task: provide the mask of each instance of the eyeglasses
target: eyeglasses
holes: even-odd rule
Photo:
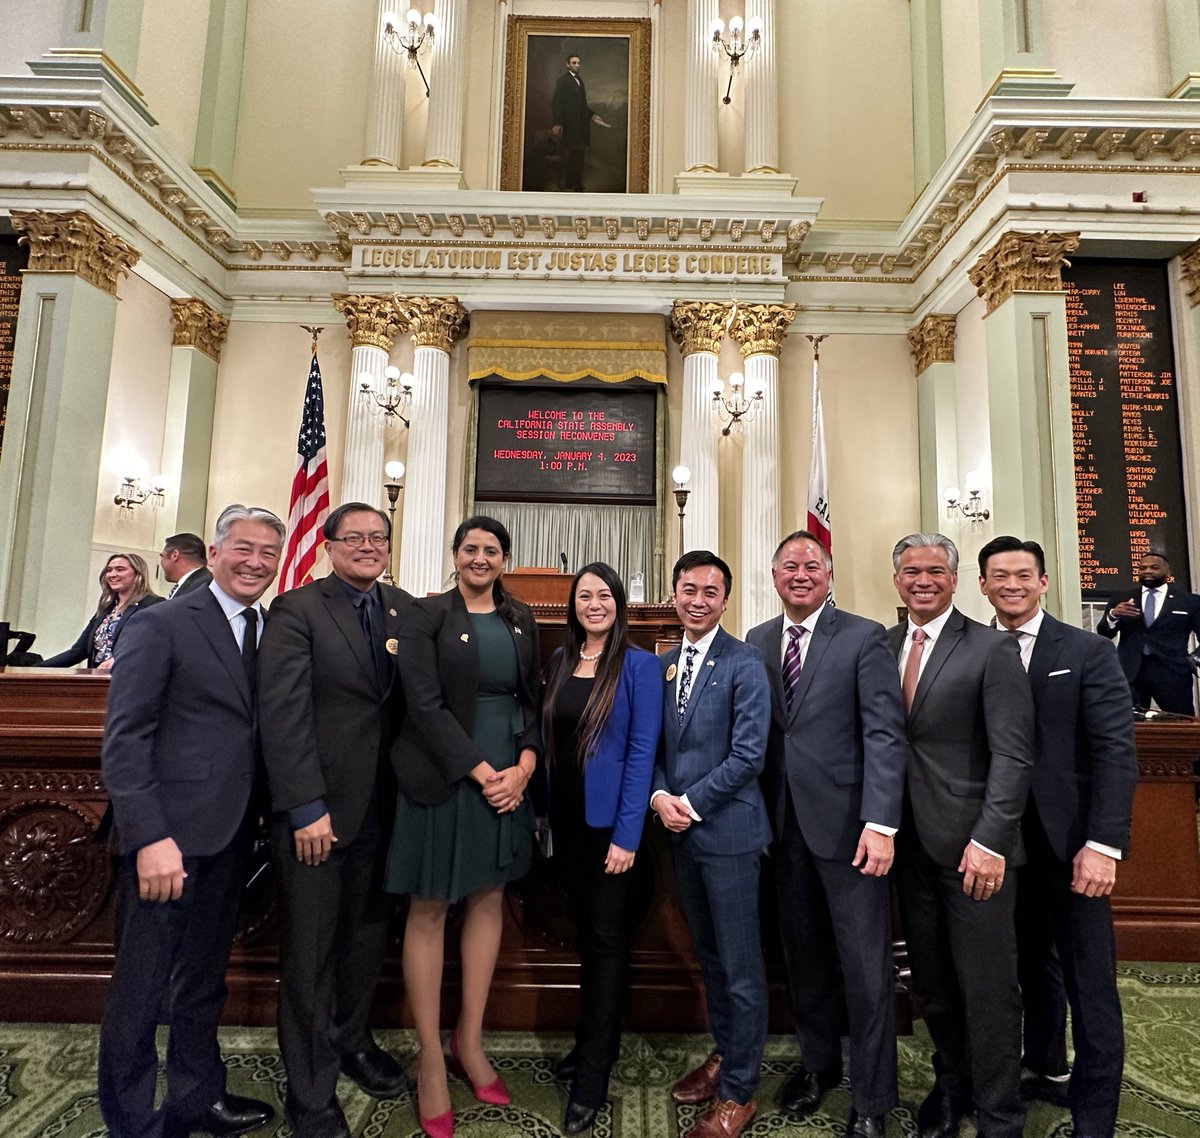
[[[376,548],[382,548],[388,546],[388,536],[382,533],[361,534],[357,533],[351,533],[343,536],[328,539],[329,541],[343,543],[350,547],[357,547],[367,544]]]

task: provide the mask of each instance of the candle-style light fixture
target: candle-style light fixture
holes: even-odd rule
[[[747,24],[740,16],[733,16],[729,21],[727,33],[725,23],[719,18],[714,19],[710,28],[713,51],[719,54],[723,52],[729,61],[730,67],[727,89],[722,101],[726,105],[730,105],[732,82],[743,59],[751,59],[762,43],[765,24],[760,16],[753,16]]]
[[[367,372],[359,373],[360,397],[371,414],[382,414],[399,420],[406,428],[410,427],[410,419],[403,413],[411,408],[414,378],[411,373],[402,373],[393,365],[388,365],[384,371],[385,384],[382,392],[375,390],[373,376]]]
[[[435,38],[437,25],[434,13],[426,13],[423,17],[415,7],[407,11],[403,24],[396,14],[389,12],[384,15],[384,38],[389,48],[398,55],[406,55],[409,65],[416,67],[423,81],[427,99],[430,94],[429,84],[418,57],[430,48]]]
[[[386,477],[384,488],[388,498],[389,530],[390,542],[388,568],[385,579],[389,584],[396,584],[395,561],[398,544],[396,540],[395,522],[396,506],[399,494],[403,487],[401,481],[405,472],[405,465],[402,461],[394,460],[386,463],[384,468]]]
[[[712,397],[713,407],[724,426],[721,432],[723,437],[729,436],[732,430],[739,429],[743,422],[753,422],[764,405],[765,383],[761,377],[754,377],[748,383],[742,372],[733,372],[728,379],[728,394],[726,394],[726,383],[718,376],[712,380]]]
[[[138,476],[126,474],[122,476],[122,481],[118,491],[114,496],[114,502],[122,519],[128,519],[132,517],[136,507],[148,503],[155,509],[163,506],[166,479],[161,475],[155,476],[150,482],[149,486],[143,486]]]
[[[945,487],[943,494],[946,505],[946,517],[952,518],[959,514],[968,521],[971,533],[977,533],[982,530],[984,521],[990,519],[990,511],[984,506],[981,496],[983,481],[979,472],[972,470],[964,475],[963,486],[968,496],[966,502],[960,501],[962,491],[956,486]]]
[[[684,542],[684,528],[685,508],[690,494],[690,490],[687,485],[691,477],[691,469],[685,465],[679,464],[672,469],[672,478],[675,483],[674,496],[678,511],[679,529],[680,554],[685,553]]]

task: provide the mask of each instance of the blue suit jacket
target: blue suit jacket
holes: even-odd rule
[[[694,683],[682,725],[676,711],[676,677],[681,648],[661,657],[664,689],[662,702],[663,736],[652,788],[686,797],[702,820],[671,839],[708,854],[735,855],[764,848],[771,840],[770,825],[758,778],[763,768],[771,713],[770,688],[760,651],[719,629]]]
[[[1140,613],[1135,617],[1117,617],[1115,627],[1109,627],[1108,618],[1113,606],[1132,595],[1140,607],[1141,601],[1141,586],[1136,584],[1131,591],[1111,600],[1096,627],[1096,632],[1110,640],[1119,636],[1117,644],[1118,655],[1126,677],[1131,684],[1136,680],[1145,654],[1157,656],[1167,665],[1183,675],[1192,669],[1187,653],[1190,635],[1194,633],[1200,638],[1200,595],[1189,593],[1173,582],[1168,584],[1166,596],[1151,626],[1147,628]]]

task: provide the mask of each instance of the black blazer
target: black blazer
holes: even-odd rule
[[[375,786],[381,757],[387,755],[404,711],[402,691],[393,667],[384,688],[380,686],[375,663],[347,587],[333,574],[276,597],[260,645],[258,695],[263,753],[270,784],[273,810],[280,813],[323,798],[335,833],[343,845],[356,838]],[[406,592],[381,582],[385,644],[390,644],[389,661],[397,661],[397,643],[414,599]]]
[[[401,677],[407,704],[407,714],[391,753],[399,788],[417,803],[434,806],[451,798],[455,785],[480,763],[491,759],[480,753],[473,740],[479,667],[471,620],[459,589],[455,588],[437,596],[418,599],[409,608],[399,647]],[[508,625],[517,655],[519,674],[517,697],[524,711],[525,732],[514,741],[517,750],[528,746],[540,754],[540,736],[536,716],[540,663],[537,627],[529,607],[514,599],[515,623]]]
[[[1057,858],[1069,863],[1086,841],[1095,841],[1128,852],[1133,795],[1138,775],[1129,689],[1112,646],[1091,633],[1062,623],[1049,614],[1044,614],[1028,669],[1036,710],[1035,753],[1031,800]]]
[[[86,661],[86,667],[93,668],[97,666],[93,638],[97,627],[107,613],[101,613],[92,617],[75,643],[65,651],[42,661],[37,667],[72,667]],[[163,601],[163,597],[150,593],[128,608],[124,617],[118,625],[113,638],[113,649],[115,654],[116,645],[121,635],[135,614]]]
[[[1124,594],[1110,601],[1095,631],[1111,640],[1119,635],[1117,646],[1119,661],[1131,685],[1137,678],[1144,654],[1143,648],[1149,648],[1149,654],[1161,658],[1168,666],[1181,673],[1190,673],[1191,667],[1187,654],[1190,633],[1200,634],[1200,596],[1186,591],[1169,582],[1165,598],[1150,627],[1146,627],[1140,613],[1135,617],[1116,617],[1116,627],[1110,627],[1108,618],[1111,610],[1118,602],[1132,596],[1140,603],[1141,585],[1136,585],[1130,594]]]
[[[207,586],[212,580],[212,573],[206,566],[202,566],[189,575],[169,599],[177,599],[199,589]]]
[[[101,757],[102,775],[112,800],[118,849],[126,855],[165,837],[173,838],[184,856],[210,856],[223,850],[239,831],[249,801],[256,758],[254,706],[237,642],[219,602],[210,590],[200,590],[170,605],[157,605],[131,623],[118,643],[108,698],[107,719]]]
[[[594,113],[588,104],[585,84],[582,79],[576,80],[568,71],[558,77],[552,101],[552,116],[554,124],[562,127],[563,144],[568,148],[584,148],[590,143],[591,118]]]

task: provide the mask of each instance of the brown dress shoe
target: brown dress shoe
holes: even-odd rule
[[[699,1104],[707,1102],[715,1096],[717,1090],[721,1063],[721,1056],[714,1052],[699,1066],[685,1075],[675,1083],[671,1090],[671,1096],[675,1102],[683,1104]]]
[[[730,1100],[718,1100],[705,1115],[700,1118],[686,1134],[684,1138],[737,1138],[745,1127],[750,1124],[756,1113],[756,1103],[752,1100],[743,1105]]]

